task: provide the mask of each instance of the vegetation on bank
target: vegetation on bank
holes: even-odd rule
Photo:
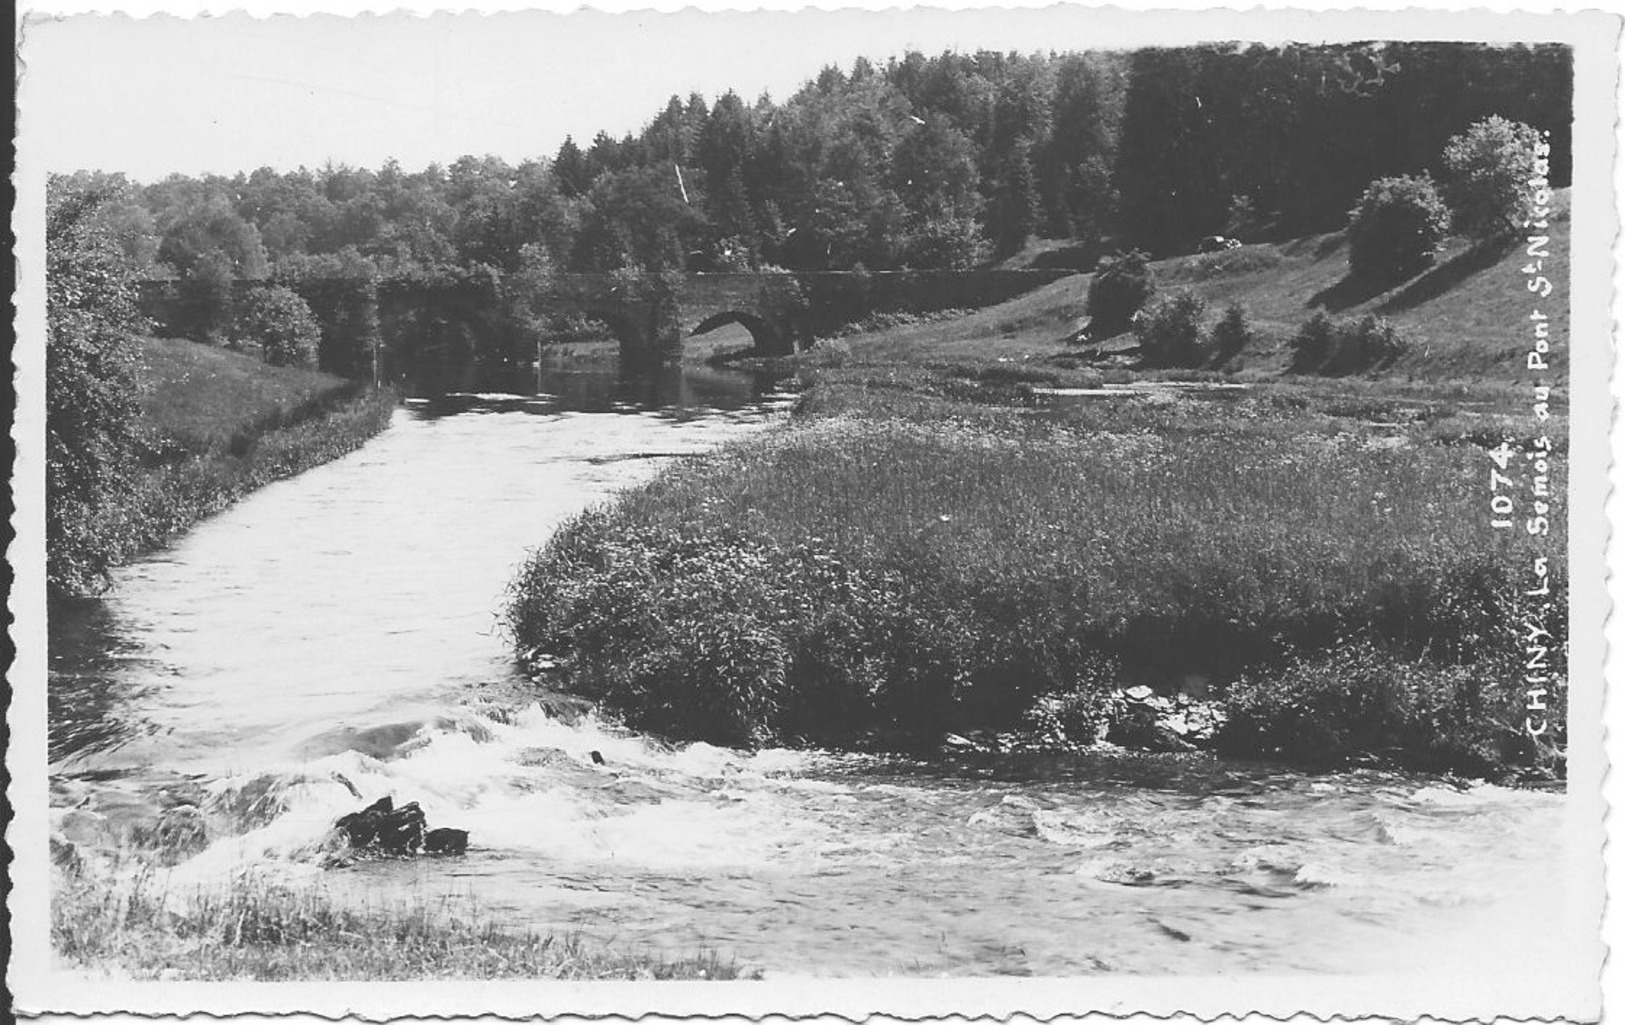
[[[577,934],[555,935],[505,927],[481,915],[472,902],[415,900],[386,907],[346,907],[334,901],[318,886],[295,887],[249,878],[177,898],[159,881],[160,872],[130,870],[115,880],[60,869],[52,892],[51,923],[53,949],[59,960],[77,967],[145,979],[223,980],[240,979],[301,981],[324,980],[379,981],[450,979],[732,979],[744,977],[739,966],[708,950],[678,961],[594,944]]]
[[[139,341],[142,373],[130,471],[123,484],[80,510],[50,551],[52,590],[72,594],[99,589],[108,568],[164,545],[198,521],[220,511],[259,487],[331,460],[359,447],[388,424],[399,399],[391,392],[373,390],[336,377],[305,370],[269,366],[258,360],[205,344],[148,338]]]
[[[836,746],[936,746],[944,733],[1020,726],[1036,710],[1057,711],[1072,740],[1092,743],[1105,723],[1113,689],[1137,683],[1172,684],[1193,673],[1223,686],[1230,717],[1220,747],[1327,765],[1371,755],[1414,766],[1480,773],[1550,760],[1520,733],[1522,642],[1512,631],[1533,608],[1524,593],[1537,555],[1553,561],[1551,602],[1560,610],[1567,592],[1563,541],[1490,528],[1483,488],[1488,460],[1479,448],[1349,430],[1358,420],[1262,395],[1236,400],[1148,396],[1060,408],[986,404],[987,396],[943,397],[938,375],[821,386],[803,402],[802,416],[781,430],[687,462],[564,527],[530,560],[517,581],[509,617],[520,649],[555,655],[571,688],[598,698],[639,728],[735,744],[787,741]],[[1338,726],[1317,735],[1299,722]]]
[[[312,324],[282,323],[289,296],[262,290],[248,310],[258,314],[239,339],[264,352],[272,364],[213,345],[147,338],[131,270],[107,211],[116,208],[116,191],[53,176],[47,194],[46,485],[47,586],[54,596],[90,593],[102,586],[111,567],[157,546],[251,490],[352,450],[388,423],[396,398],[338,377],[274,364],[308,344]]]

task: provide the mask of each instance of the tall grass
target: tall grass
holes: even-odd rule
[[[473,902],[450,899],[404,901],[386,906],[347,907],[336,902],[320,885],[296,888],[244,877],[227,886],[172,893],[153,871],[128,870],[118,880],[58,871],[51,907],[52,945],[58,958],[69,965],[138,978],[209,980],[374,980],[532,978],[595,979],[732,979],[742,976],[738,965],[709,951],[675,960],[593,944],[577,933],[558,935],[506,927],[481,914]]]
[[[1302,425],[1216,404],[1148,404],[1082,422],[1005,407],[962,418],[954,401],[872,390],[843,414],[811,419],[683,465],[563,529],[520,575],[511,614],[519,644],[565,655],[577,688],[602,696],[642,727],[736,742],[803,738],[842,743],[869,731],[927,739],[950,728],[1012,721],[1040,697],[1090,695],[1126,678],[1197,672],[1226,682],[1365,639],[1406,661],[1496,670],[1503,685],[1516,665],[1514,629],[1527,605],[1518,576],[1538,551],[1561,561],[1561,540],[1545,544],[1487,525],[1487,458],[1473,447],[1401,445],[1354,434],[1320,435]],[[1486,702],[1511,708],[1510,694]]]

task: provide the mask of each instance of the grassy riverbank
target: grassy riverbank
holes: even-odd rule
[[[73,967],[142,979],[331,981],[526,978],[573,979],[732,979],[742,977],[738,966],[709,952],[673,962],[652,954],[595,945],[576,935],[552,935],[505,927],[481,915],[471,901],[415,899],[384,908],[352,908],[339,905],[319,886],[295,888],[255,879],[239,879],[234,885],[177,896],[163,886],[161,870],[126,871],[114,881],[60,870],[52,895],[52,944],[58,959]]]
[[[96,547],[120,563],[162,546],[202,518],[218,512],[255,489],[353,451],[387,425],[398,400],[391,392],[375,391],[332,375],[306,370],[274,367],[250,357],[186,340],[141,340],[143,370],[140,423],[143,446],[141,465],[129,491],[104,499],[98,510],[73,522],[78,532],[94,537]],[[52,559],[68,569],[52,579],[73,584],[80,590],[93,590],[99,584],[71,570],[75,541],[71,537]]]

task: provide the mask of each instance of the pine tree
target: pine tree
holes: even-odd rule
[[[554,158],[553,170],[559,191],[564,196],[573,198],[583,196],[591,186],[594,178],[587,157],[568,135]]]
[[[1021,251],[1038,228],[1038,190],[1030,155],[1032,146],[1024,140],[1018,142],[1005,159],[998,182],[989,234],[994,239],[998,256],[1008,256]]]

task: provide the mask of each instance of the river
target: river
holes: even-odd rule
[[[384,433],[351,455],[260,491],[153,556],[121,570],[108,596],[53,613],[51,628],[52,801],[57,829],[88,847],[183,801],[205,813],[209,845],[161,874],[175,891],[223,883],[246,871],[287,882],[316,882],[344,899],[469,897],[497,921],[686,957],[707,947],[765,974],[871,975],[1447,971],[1521,964],[1560,933],[1563,795],[1370,772],[1320,776],[1204,758],[1110,755],[1013,763],[923,763],[835,754],[671,746],[593,721],[555,721],[526,696],[496,615],[521,558],[563,520],[671,461],[762,430],[790,401],[744,378],[699,371],[646,382],[593,372],[558,372],[523,393],[464,395],[407,403]],[[365,797],[420,801],[431,824],[469,829],[472,847],[464,857],[381,860],[324,870],[317,844],[337,816],[360,807],[345,781]]]

